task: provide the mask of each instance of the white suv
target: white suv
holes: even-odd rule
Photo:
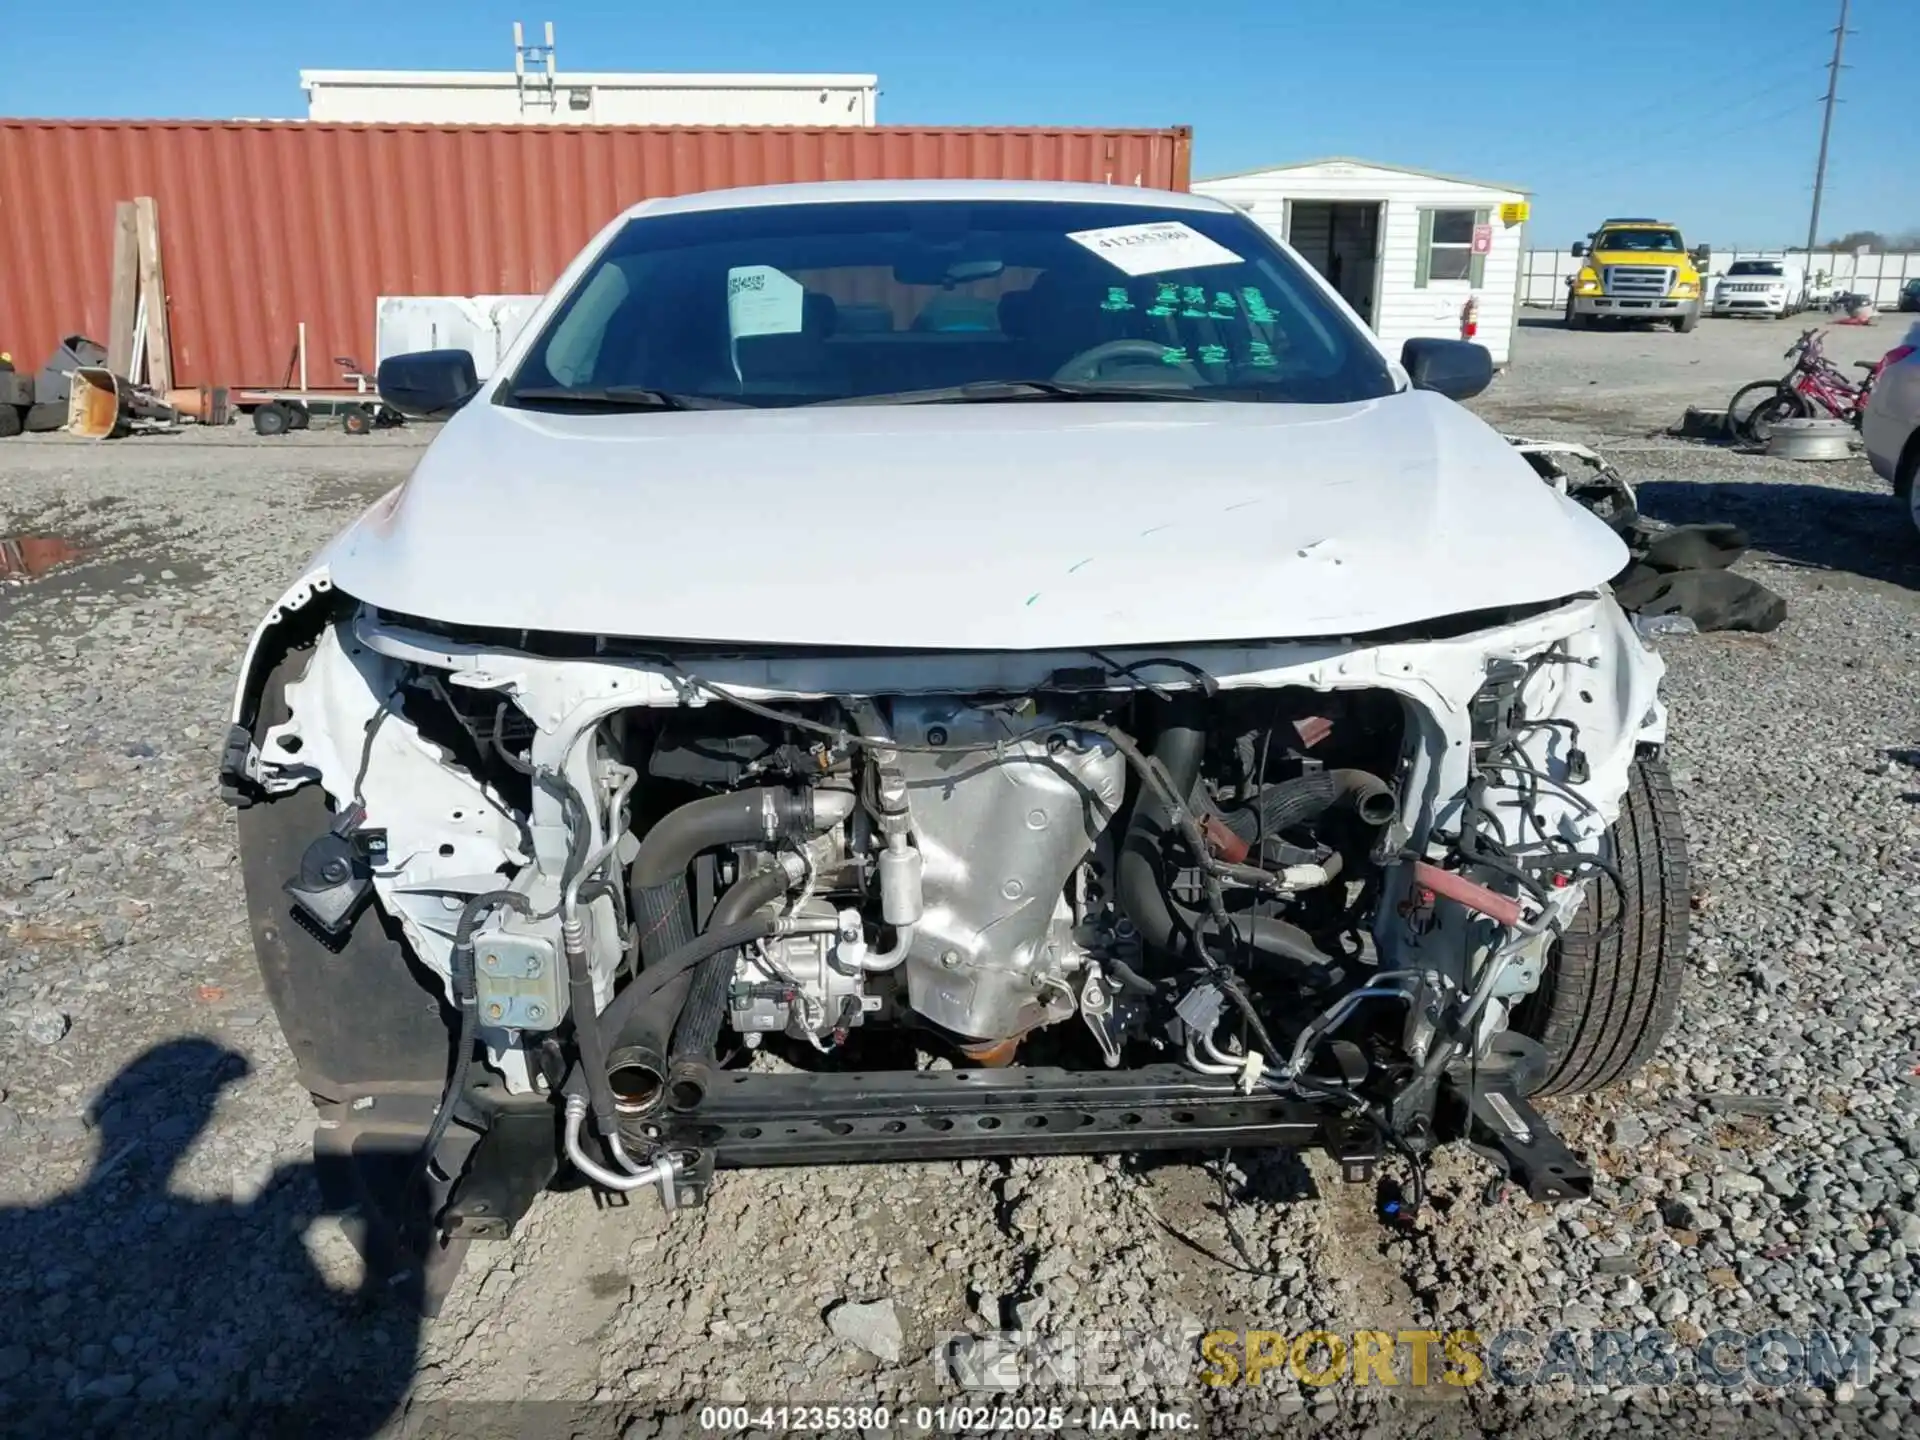
[[[1807,276],[1803,267],[1779,260],[1740,260],[1732,263],[1726,273],[1715,281],[1711,299],[1711,314],[1716,317],[1759,315],[1778,318],[1795,314],[1807,306]]]

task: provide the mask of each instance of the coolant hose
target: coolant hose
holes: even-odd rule
[[[696,855],[722,845],[758,842],[770,845],[780,840],[802,841],[850,815],[855,800],[850,791],[761,787],[700,798],[674,809],[650,828],[629,871],[629,884],[644,966],[694,939],[684,873]]]
[[[704,797],[675,808],[650,828],[628,873],[629,893],[643,971],[635,986],[645,983],[664,959],[681,953],[696,940],[685,874],[696,855],[718,846],[754,842],[801,841],[846,818],[855,802],[851,791],[768,786]],[[602,1034],[611,1038],[605,1067],[624,1081],[613,1085],[614,1098],[625,1110],[644,1105],[666,1076],[675,1023],[697,984],[690,967],[653,981],[647,994],[661,993],[660,1002],[630,1024],[614,1017],[620,996],[601,1015]],[[618,1013],[631,1017],[637,998]]]
[[[1337,769],[1327,772],[1337,787],[1339,799],[1349,804],[1362,822],[1376,828],[1387,824],[1398,815],[1398,803],[1391,788],[1382,780],[1370,772],[1358,769]]]
[[[1186,947],[1183,937],[1209,933],[1210,921],[1172,899],[1162,851],[1174,822],[1156,786],[1144,785],[1138,794],[1117,863],[1116,890],[1118,901],[1148,947],[1177,953]],[[1179,697],[1173,702],[1167,723],[1162,727],[1151,755],[1164,771],[1172,794],[1190,796],[1197,781],[1205,745],[1204,717],[1199,697]],[[1335,963],[1333,957],[1320,950],[1301,928],[1268,916],[1248,925],[1245,942],[1263,954],[1317,967]]]
[[[776,838],[781,816],[806,805],[805,798],[787,790],[765,787],[704,797],[680,806],[656,822],[647,834],[629,871],[629,889],[644,967],[687,944],[695,937],[685,873],[695,856],[715,846]]]
[[[764,913],[725,927],[711,927],[692,941],[648,966],[632,983],[616,994],[600,1016],[602,1026],[622,1047],[664,1015],[669,1026],[679,1013],[679,1004],[668,988],[713,954],[783,934],[832,933],[839,927],[836,918],[791,919]]]
[[[672,1036],[671,1063],[676,1071],[687,1061],[702,1062],[715,1052],[727,1010],[728,995],[736,965],[737,950],[727,949],[710,956],[698,968]],[[734,925],[759,910],[783,899],[791,883],[785,871],[777,865],[741,878],[718,899],[710,918],[709,929]]]
[[[1315,770],[1265,788],[1254,802],[1223,816],[1225,823],[1241,840],[1251,843],[1258,838],[1271,838],[1292,827],[1314,819],[1331,807],[1341,794],[1333,772]]]

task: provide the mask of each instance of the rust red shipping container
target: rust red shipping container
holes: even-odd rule
[[[848,128],[825,129],[406,126],[246,122],[0,120],[0,346],[35,368],[67,333],[104,337],[108,320],[114,203],[132,195],[156,197],[168,290],[175,385],[275,386],[285,382],[300,323],[305,321],[313,383],[331,382],[334,355],[372,363],[376,299],[383,295],[525,294],[544,291],[581,246],[620,210],[642,199],[714,188],[808,180],[979,178],[1072,180],[1185,190],[1190,178],[1191,130]]]

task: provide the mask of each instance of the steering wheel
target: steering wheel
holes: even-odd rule
[[[1172,371],[1183,379],[1198,384],[1202,378],[1196,367],[1186,359],[1170,364],[1166,360],[1170,348],[1158,342],[1142,339],[1117,339],[1096,345],[1070,358],[1055,371],[1051,380],[1068,383],[1097,381],[1102,378],[1101,371],[1108,361],[1124,358],[1153,362],[1163,373]]]

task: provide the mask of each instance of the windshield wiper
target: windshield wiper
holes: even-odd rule
[[[954,386],[843,397],[813,403],[817,405],[898,405],[956,403],[993,403],[1035,400],[1085,400],[1204,401],[1210,397],[1194,389],[1150,386],[1119,382],[1031,380],[981,380]]]
[[[616,385],[603,387],[531,387],[512,390],[505,397],[508,403],[574,404],[597,409],[678,411],[735,407],[737,402],[720,398],[678,393],[636,386]]]

